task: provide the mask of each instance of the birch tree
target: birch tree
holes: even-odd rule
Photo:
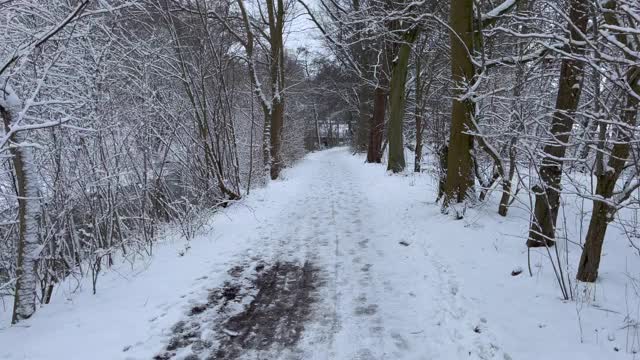
[[[5,151],[9,150],[16,182],[16,197],[18,204],[18,234],[16,252],[15,291],[12,324],[31,317],[36,309],[36,294],[38,283],[37,268],[42,247],[39,231],[40,205],[40,188],[33,151],[38,146],[30,140],[27,134],[32,131],[61,125],[69,119],[40,119],[39,114],[51,114],[50,110],[41,111],[37,108],[52,106],[60,103],[59,99],[45,96],[48,92],[44,84],[65,47],[54,52],[52,59],[43,63],[36,81],[26,84],[19,84],[28,96],[25,101],[14,87],[14,82],[32,80],[21,74],[22,67],[29,63],[36,68],[40,65],[32,56],[35,52],[40,51],[54,38],[62,35],[64,29],[84,12],[88,2],[83,0],[74,7],[65,8],[61,11],[44,12],[43,17],[45,21],[44,31],[35,29],[29,18],[30,11],[43,9],[40,4],[11,3],[6,10],[16,19],[2,27],[12,36],[12,40],[18,40],[14,48],[3,51],[0,66],[0,113],[4,126],[4,134],[0,140],[0,150]],[[19,42],[19,38],[27,38],[25,42]]]

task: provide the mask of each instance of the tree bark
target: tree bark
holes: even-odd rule
[[[38,219],[40,215],[38,196],[37,175],[34,168],[31,147],[24,145],[18,145],[24,140],[21,132],[12,135],[11,141],[12,145],[10,150],[16,179],[18,202],[18,230],[16,276],[14,303],[12,318],[12,324],[31,317],[36,309],[36,295],[38,279],[37,270],[40,248],[38,233]],[[6,134],[10,131],[22,108],[22,104],[17,95],[9,85],[5,84],[0,100],[0,115],[3,120]]]
[[[415,107],[414,111],[415,115],[415,143],[416,141],[414,152],[414,172],[421,172],[421,168],[423,145],[423,95],[423,89],[421,69],[421,62],[419,58],[416,58],[415,67]]]
[[[318,150],[322,148],[322,144],[321,140],[319,124],[319,118],[317,110],[315,103],[313,104],[314,116],[315,133],[316,141],[316,150]]]
[[[439,166],[439,176],[438,193],[437,197],[436,202],[440,200],[444,196],[445,192],[446,180],[447,176],[448,156],[448,147],[446,143],[444,143],[438,148]]]
[[[563,160],[574,122],[575,112],[578,106],[582,89],[581,82],[584,73],[582,61],[576,60],[573,56],[562,60],[555,110],[552,116],[551,129],[552,140],[542,149],[545,155],[539,170],[540,178],[540,184],[531,188],[535,194],[534,214],[531,220],[529,235],[526,243],[528,247],[552,246],[554,242],[556,224],[560,201]],[[586,30],[588,17],[588,3],[583,0],[570,0],[569,21],[570,43],[566,52],[572,55],[581,55],[584,51],[584,46],[578,44]]]
[[[503,217],[507,216],[509,206],[511,197],[512,185],[513,177],[514,177],[517,164],[516,161],[516,145],[517,139],[515,137],[511,139],[509,147],[509,170],[508,177],[504,177],[502,181],[502,185],[503,189],[501,198],[499,203],[498,214]]]
[[[388,135],[389,144],[388,161],[388,170],[395,173],[402,172],[405,167],[403,130],[405,103],[406,80],[408,69],[408,64],[411,52],[411,47],[418,33],[417,27],[407,31],[404,37],[403,42],[400,46],[393,69],[390,87],[390,113]]]
[[[270,155],[271,159],[270,176],[272,180],[277,179],[283,166],[281,151],[282,143],[282,132],[284,124],[285,107],[284,94],[284,51],[283,33],[284,29],[285,7],[283,0],[266,0],[270,32],[270,66],[271,90],[272,102],[270,118],[271,123],[270,130]]]
[[[284,124],[284,103],[283,99],[278,101],[274,101],[271,117],[271,122],[270,141],[271,145],[270,150],[271,163],[270,170],[270,176],[272,180],[277,179],[282,169],[283,165],[281,153],[282,143],[282,132]]]
[[[40,214],[37,196],[36,175],[32,168],[33,159],[30,148],[24,146],[13,151],[13,160],[19,192],[19,232],[16,274],[17,279],[15,289],[14,306],[12,320],[12,324],[28,318],[36,311],[36,292],[38,280],[37,267],[40,249],[38,234],[38,218]]]
[[[384,119],[386,111],[386,107],[387,91],[381,86],[377,86],[374,91],[374,98],[373,115],[371,118],[371,122],[369,134],[369,144],[367,154],[367,163],[381,163],[382,157],[382,145],[384,134]]]
[[[451,51],[451,63],[452,79],[454,83],[453,99],[452,104],[450,138],[448,146],[447,174],[444,192],[443,209],[447,209],[451,203],[461,203],[473,196],[475,180],[474,176],[472,155],[473,145],[473,137],[467,133],[472,128],[470,123],[474,108],[470,101],[462,98],[466,93],[468,86],[472,83],[475,71],[471,56],[473,51],[473,0],[451,0],[449,23],[451,27],[450,37]]]
[[[373,93],[373,89],[367,84],[360,85],[357,93],[358,95],[358,118],[356,124],[355,142],[354,145],[356,151],[360,152],[369,151],[368,147],[371,140],[371,132]]]
[[[285,5],[283,0],[266,0],[269,31],[269,76],[271,91],[271,101],[267,99],[260,86],[254,56],[254,43],[253,26],[246,9],[243,0],[237,0],[246,34],[246,39],[237,37],[244,47],[247,53],[247,61],[250,75],[253,80],[254,92],[259,98],[264,115],[263,150],[265,168],[269,168],[270,177],[274,181],[278,176],[283,166],[281,154],[282,140],[282,131],[284,124],[285,109],[284,92],[284,49],[283,36],[285,16]]]
[[[588,282],[595,282],[598,274],[604,240],[609,222],[613,220],[616,211],[615,204],[625,200],[630,194],[629,190],[615,202],[613,200],[615,185],[623,171],[630,154],[635,131],[640,103],[638,99],[640,95],[640,66],[631,66],[627,73],[626,82],[628,86],[625,108],[623,109],[622,120],[623,125],[617,127],[616,138],[609,157],[606,169],[602,169],[602,165],[598,167],[596,191],[597,198],[593,202],[593,211],[580,260],[576,278],[581,281]],[[619,25],[614,15],[606,15],[605,18],[610,25]],[[626,40],[625,35],[618,35],[618,41],[625,44]],[[615,1],[610,5],[615,7]]]
[[[511,202],[513,187],[513,179],[516,171],[517,161],[517,147],[519,134],[522,130],[522,106],[519,102],[525,82],[525,64],[517,62],[515,74],[515,84],[513,94],[513,111],[511,115],[512,127],[515,130],[509,142],[508,150],[509,158],[509,172],[503,176],[502,183],[502,193],[498,209],[498,214],[503,217],[507,216],[509,207]],[[516,5],[517,12],[520,13],[529,9],[529,1],[525,0],[519,0]],[[526,44],[517,43],[517,54],[519,58],[522,58]],[[522,31],[522,26],[521,24],[518,31]]]
[[[423,147],[423,141],[422,137],[423,133],[422,118],[422,114],[416,113],[415,118],[416,138],[414,162],[414,172],[421,172],[421,167]],[[420,111],[417,108],[416,111]]]

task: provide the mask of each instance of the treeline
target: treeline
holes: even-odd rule
[[[607,228],[622,208],[638,208],[638,106],[640,99],[640,4],[637,0],[517,0],[485,1],[464,0],[411,2],[402,0],[320,0],[318,6],[299,0],[325,38],[327,45],[343,68],[356,78],[352,107],[357,116],[354,126],[354,148],[367,153],[367,162],[381,162],[384,150],[388,152],[387,168],[394,173],[405,171],[405,153],[408,148],[415,153],[415,171],[420,171],[425,147],[439,160],[440,191],[438,196],[443,212],[462,219],[467,208],[486,200],[488,192],[498,192],[500,199],[498,213],[505,217],[514,201],[526,202],[531,211],[530,231],[526,243],[527,247],[552,247],[556,240],[562,195],[576,195],[594,203],[585,239],[572,239],[584,247],[576,279],[593,283],[597,278],[602,247]],[[571,297],[570,280],[561,270],[556,271],[564,298]]]
[[[39,303],[47,303],[55,285],[68,276],[91,276],[95,287],[100,271],[118,259],[150,253],[164,224],[174,224],[187,239],[193,236],[207,216],[200,215],[230,204],[271,179],[308,150],[350,139],[355,150],[366,153],[368,162],[386,162],[389,172],[406,172],[405,153],[413,152],[415,171],[423,171],[425,153],[437,159],[440,188],[438,196],[443,212],[462,219],[467,208],[486,201],[490,193],[499,194],[498,214],[507,216],[514,201],[532,209],[528,247],[551,247],[558,238],[558,219],[563,196],[578,196],[594,203],[586,236],[577,276],[579,281],[595,282],[606,229],[623,208],[637,208],[638,170],[637,118],[640,99],[640,4],[635,0],[464,0],[411,2],[403,0],[214,0],[11,0],[0,2],[0,28],[5,37],[0,49],[0,114],[5,129],[0,141],[3,171],[0,175],[0,298],[15,301],[13,323],[32,316]],[[287,49],[286,40],[297,28],[291,22],[305,15],[320,30],[328,56],[316,56],[307,49]],[[567,273],[556,272],[565,299],[572,296]]]
[[[319,129],[340,99],[328,92],[320,94],[319,88],[331,80],[327,75],[336,68],[326,61],[314,61],[306,49],[286,49],[283,42],[291,4],[267,2],[245,7],[243,2],[214,1],[132,0],[97,1],[83,0],[13,0],[0,2],[0,28],[4,38],[0,50],[0,114],[5,128],[0,140],[2,171],[0,175],[0,297],[3,301],[14,300],[13,323],[31,316],[40,303],[48,303],[56,284],[66,277],[91,277],[95,293],[100,272],[115,262],[152,254],[155,241],[167,223],[189,239],[197,233],[210,213],[248,194],[251,189],[279,176],[280,170],[320,144]],[[270,19],[261,18],[262,10]]]

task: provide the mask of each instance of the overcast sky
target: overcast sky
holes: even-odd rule
[[[293,50],[303,46],[312,52],[318,52],[322,50],[323,43],[322,40],[322,35],[306,13],[305,8],[296,2],[294,10],[293,20],[288,27],[285,42],[286,47]],[[306,0],[306,2],[314,12],[315,7],[313,0]]]

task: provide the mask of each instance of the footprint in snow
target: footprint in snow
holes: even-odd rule
[[[409,343],[403,336],[397,333],[393,332],[392,331],[391,336],[394,341],[394,345],[399,349],[403,350],[407,350],[410,348]]]
[[[368,316],[374,315],[377,313],[378,309],[378,305],[374,304],[369,304],[371,305],[364,306],[360,306],[356,307],[355,312],[356,315],[361,316],[367,315]]]

